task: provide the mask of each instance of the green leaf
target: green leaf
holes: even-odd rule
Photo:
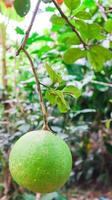
[[[83,0],[83,4],[85,7],[86,8],[91,8],[95,6],[96,5],[95,0]]]
[[[71,95],[76,98],[80,97],[81,95],[81,90],[75,86],[71,85],[67,86],[63,89],[63,92]]]
[[[107,119],[105,123],[106,128],[109,129],[112,121],[111,119]]]
[[[28,38],[27,43],[29,45],[31,45],[33,43],[43,41],[50,42],[54,41],[53,40],[50,36],[46,35],[39,36],[37,33],[33,33],[31,36],[31,37]]]
[[[90,24],[85,22],[81,20],[79,21],[78,19],[76,22],[76,26],[84,40],[88,42],[89,40],[98,39],[104,39],[104,36],[102,34],[102,28],[99,24],[95,23]]]
[[[46,63],[46,68],[49,75],[52,81],[52,83],[61,83],[63,80],[61,76],[59,75],[61,74],[59,74],[53,70],[51,66],[47,64]]]
[[[26,16],[30,9],[31,4],[30,6],[30,0],[15,0],[14,3],[14,7],[18,15],[22,17]]]
[[[64,97],[64,95],[62,91],[58,90],[56,92],[57,96],[57,100],[58,110],[59,108],[60,112],[65,113],[69,110],[69,106]]]
[[[83,65],[78,64],[74,63],[76,64],[66,65],[67,70],[69,75],[71,75],[75,77],[75,80],[80,81],[84,79],[84,75],[83,72],[84,74],[83,69]]]
[[[62,42],[63,44],[63,42],[67,44],[67,45],[80,44],[81,43],[77,35],[73,32],[67,32],[63,33],[63,34],[59,36],[58,40],[60,41],[58,42]]]
[[[47,6],[49,7],[45,8],[45,11],[48,12],[54,12],[55,10],[55,8],[53,7]]]
[[[16,27],[15,31],[16,29],[16,33],[21,34],[19,35],[24,35],[24,30],[19,27]]]
[[[74,16],[80,19],[87,20],[91,19],[91,14],[87,12],[83,11],[81,11],[79,12]]]
[[[112,33],[112,19],[108,19],[105,23],[104,27],[107,32]]]
[[[43,57],[44,56],[51,50],[50,46],[46,45],[44,46],[40,47],[42,48],[36,49],[30,53],[34,54],[37,54],[39,58]]]
[[[112,59],[112,53],[107,49],[101,46],[96,45],[94,46],[89,50],[87,54],[88,58],[88,59],[90,63],[94,69],[94,70],[98,72],[102,70],[105,63],[107,61],[111,59]]]
[[[72,10],[76,9],[80,4],[81,3],[80,0],[64,0],[64,2],[69,9]]]
[[[45,94],[45,98],[52,104],[50,105],[56,105],[57,101],[57,95],[55,90],[51,89],[50,89],[48,90],[47,90]]]
[[[55,14],[53,15],[52,16],[50,20],[53,24],[62,26],[66,24],[65,20],[61,17],[60,17]]]
[[[63,59],[66,64],[72,64],[77,60],[86,56],[86,51],[82,50],[78,48],[71,48],[67,50],[64,55]]]
[[[46,91],[45,98],[53,105],[57,105],[59,110],[60,110],[60,112],[64,113],[68,111],[69,107],[69,106],[64,97],[64,95],[63,91],[51,89],[50,89]]]

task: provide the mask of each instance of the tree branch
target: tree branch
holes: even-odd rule
[[[16,53],[16,56],[18,56],[20,52],[25,46],[28,38],[33,25],[34,21],[36,17],[36,15],[38,11],[41,1],[42,0],[38,0],[37,4],[35,8],[34,13],[32,17],[31,21],[27,30],[25,36],[21,45]]]
[[[96,2],[96,3],[102,16],[105,22],[107,19],[107,17],[105,9],[103,6],[103,5],[100,4],[98,0]]]
[[[107,14],[111,14],[112,12],[112,8],[110,8],[104,12]]]
[[[38,77],[37,70],[36,72],[34,64],[30,55],[24,47],[25,47],[26,43],[28,38],[33,25],[34,21],[36,17],[37,12],[39,8],[41,1],[42,0],[38,0],[37,4],[35,8],[34,13],[32,17],[31,21],[28,28],[26,32],[26,34],[22,43],[16,54],[17,57],[22,49],[23,53],[24,52],[30,63],[32,68],[32,71],[34,75],[36,83],[38,93],[39,97],[40,105],[42,111],[44,123],[43,129],[46,130],[50,130],[48,124],[48,114],[44,104],[44,99],[43,101],[42,93],[39,80]]]
[[[44,104],[44,101],[42,95],[40,84],[38,77],[37,70],[36,72],[34,64],[32,60],[32,59],[27,51],[23,48],[22,49],[23,51],[27,57],[31,65],[32,69],[35,79],[38,93],[40,102],[40,104],[43,115],[44,124],[43,129],[46,130],[50,130],[48,124],[48,114]]]
[[[86,50],[88,46],[88,44],[86,44],[84,40],[82,38],[77,30],[72,24],[69,20],[68,18],[61,9],[59,5],[57,4],[55,0],[52,0],[52,2],[53,2],[55,6],[58,10],[62,17],[67,23],[69,25],[73,32],[75,32],[78,37],[80,41],[83,45]]]

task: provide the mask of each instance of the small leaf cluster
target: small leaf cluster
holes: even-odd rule
[[[57,105],[60,111],[63,112],[63,113],[68,111],[69,107],[69,106],[65,98],[66,95],[71,95],[72,97],[77,98],[81,95],[81,90],[77,87],[73,85],[66,85],[66,83],[62,78],[60,74],[54,71],[50,65],[46,64],[46,68],[48,73],[51,80],[51,85],[46,92],[45,97],[52,105]],[[56,86],[55,88],[52,86]]]

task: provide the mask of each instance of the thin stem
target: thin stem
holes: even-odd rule
[[[35,67],[31,57],[27,51],[28,50],[25,50],[24,48],[22,49],[25,54],[27,57],[31,65],[32,69],[35,79],[38,93],[40,102],[40,104],[43,115],[44,124],[43,129],[46,130],[50,130],[48,124],[48,114],[44,104],[44,99],[43,101],[42,93],[39,80],[38,78],[38,74],[36,70],[35,71]]]
[[[34,13],[32,17],[31,21],[27,30],[23,41],[21,45],[16,54],[17,57],[22,49],[23,51],[27,57],[31,65],[32,69],[35,79],[38,93],[39,97],[40,104],[43,115],[44,124],[43,129],[46,130],[50,130],[48,124],[48,116],[47,111],[45,107],[42,95],[40,84],[38,77],[38,75],[35,69],[35,68],[34,64],[30,55],[24,47],[25,47],[26,43],[28,38],[33,25],[36,17],[37,12],[38,12],[41,1],[42,0],[38,0],[37,4],[35,8]]]
[[[46,85],[41,82],[39,82],[41,86],[42,85],[44,87],[49,89],[50,87]]]
[[[111,8],[107,10],[104,12],[107,14],[112,13],[112,8]]]
[[[34,21],[36,17],[37,12],[38,12],[41,1],[42,0],[38,0],[37,4],[34,11],[31,21],[27,30],[23,41],[21,45],[16,53],[16,56],[18,56],[20,52],[25,46],[28,38],[33,25]]]
[[[57,4],[55,0],[52,0],[52,2],[53,2],[55,6],[58,10],[62,17],[67,23],[69,25],[73,32],[75,32],[78,37],[80,41],[84,46],[85,50],[86,48],[87,50],[88,44],[84,43],[86,42],[84,41],[75,27],[76,26],[73,26],[71,22],[70,22],[68,18],[61,9],[59,5]]]
[[[107,20],[107,17],[105,9],[103,6],[103,5],[100,4],[99,1],[96,1],[96,3],[100,11],[102,16],[105,21]]]
[[[91,83],[95,84],[104,85],[102,86],[112,87],[112,83],[99,82],[99,81],[92,80]]]

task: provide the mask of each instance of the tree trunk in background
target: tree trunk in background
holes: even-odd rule
[[[41,194],[39,193],[36,194],[36,199],[34,200],[40,200]]]
[[[8,75],[7,69],[6,54],[7,49],[6,46],[6,26],[4,24],[0,24],[0,35],[1,39],[2,53],[2,79],[3,91],[3,95],[2,99],[4,106],[4,121],[8,121],[9,114],[8,111],[10,109],[10,105],[9,104],[6,100],[8,99],[7,90],[8,92],[8,86],[7,73]],[[8,131],[8,123],[7,126],[5,125],[6,130]]]
[[[10,198],[9,192],[10,192],[13,187],[12,183],[12,179],[9,171],[9,167],[8,163],[9,153],[11,151],[7,150],[5,152],[4,150],[4,155],[6,160],[5,160],[3,172],[4,176],[4,187],[3,196],[4,197],[0,198],[0,200],[9,200]]]
[[[0,25],[1,26],[0,29],[1,42],[2,48],[2,82],[4,90],[6,89],[7,90],[8,83],[7,80],[7,72],[6,57],[6,26],[3,24]]]
[[[2,79],[3,93],[2,100],[4,107],[4,119],[2,120],[7,121],[9,121],[9,114],[8,110],[10,109],[10,105],[7,101],[8,97],[8,92],[7,94],[8,88],[7,71],[6,53],[7,50],[6,45],[6,26],[4,24],[0,24],[0,37],[1,41],[0,39],[2,50],[2,72],[1,70],[2,74]],[[4,165],[3,173],[4,179],[4,194],[3,192],[4,196],[0,199],[3,200],[8,200],[9,198],[9,193],[11,186],[11,180],[12,182],[9,170],[8,162],[9,150],[5,151],[7,152],[3,152],[5,153],[5,157],[6,161]],[[5,124],[4,128],[5,128],[8,133],[8,124]]]

